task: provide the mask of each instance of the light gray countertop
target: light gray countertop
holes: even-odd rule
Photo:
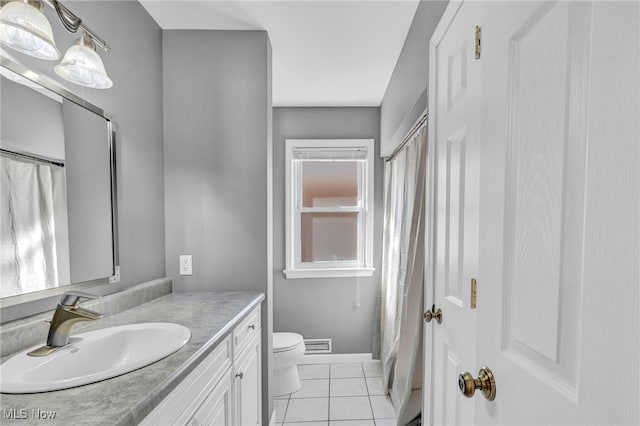
[[[0,394],[0,424],[101,425],[133,425],[138,423],[196,367],[236,325],[261,303],[265,295],[257,292],[203,292],[199,293],[174,293],[100,320],[80,331],[84,332],[107,327],[144,322],[170,322],[184,325],[192,331],[191,339],[182,349],[159,361],[141,369],[107,380],[66,390],[35,394]],[[55,412],[55,418],[39,419],[38,413]],[[18,419],[10,420],[12,409]]]

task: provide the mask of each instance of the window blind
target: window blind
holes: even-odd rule
[[[353,148],[294,148],[292,153],[293,159],[302,160],[366,160],[367,149],[362,147],[355,147]]]

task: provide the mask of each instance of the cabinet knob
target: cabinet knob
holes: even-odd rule
[[[234,376],[239,378],[242,379],[243,377],[243,373],[241,372],[239,373],[238,373]]]
[[[249,329],[255,330],[255,326],[256,325],[252,324],[248,326],[248,330]]]

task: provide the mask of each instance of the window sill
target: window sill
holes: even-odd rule
[[[362,277],[372,277],[376,268],[327,268],[325,269],[307,269],[285,270],[283,272],[287,279],[325,278],[339,278]]]

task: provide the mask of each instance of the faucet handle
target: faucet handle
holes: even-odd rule
[[[60,300],[60,305],[65,306],[74,306],[78,304],[81,299],[96,299],[101,297],[96,295],[80,291],[68,291],[63,294]]]

